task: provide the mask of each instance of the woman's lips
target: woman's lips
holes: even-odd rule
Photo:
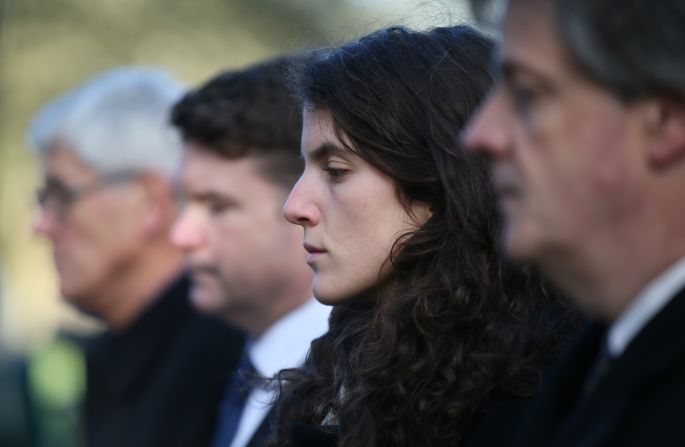
[[[307,259],[307,263],[311,265],[319,258],[327,252],[323,249],[308,243],[304,243],[303,246],[308,253]]]

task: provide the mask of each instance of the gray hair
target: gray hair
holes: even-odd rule
[[[540,2],[549,2],[554,6],[559,32],[559,36],[578,66],[590,77],[621,98],[628,100],[651,95],[662,94],[683,96],[685,91],[685,3],[681,0],[536,0]],[[496,12],[500,15],[508,3],[524,0],[470,0],[475,15],[481,22],[491,25],[498,20]]]
[[[100,74],[83,85],[56,98],[46,105],[36,116],[30,126],[28,136],[30,146],[43,158],[58,143],[66,144],[88,165],[101,172],[152,170],[157,171],[170,177],[178,171],[182,157],[182,146],[179,134],[169,123],[170,109],[184,92],[182,85],[169,73],[159,69],[136,67],[122,67]]]
[[[557,0],[558,6],[557,14],[560,21],[562,38],[579,63],[593,78],[620,97],[628,100],[653,94],[682,95],[685,91],[685,3],[681,0],[661,0],[657,1],[635,0]]]

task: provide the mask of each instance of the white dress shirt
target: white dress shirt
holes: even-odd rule
[[[292,311],[279,320],[257,339],[248,341],[245,348],[257,372],[264,377],[270,378],[283,369],[301,366],[304,362],[312,341],[325,333],[328,329],[328,318],[332,307],[322,305],[313,298],[307,303]],[[242,447],[246,446],[259,427],[271,408],[275,394],[273,389],[254,388],[248,396],[237,430],[230,447]]]
[[[656,314],[668,304],[671,300],[685,285],[685,256],[648,284],[615,322],[611,326],[608,333],[608,346],[609,354],[615,358],[621,355],[629,344]]]

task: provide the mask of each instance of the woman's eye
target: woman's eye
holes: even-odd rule
[[[342,180],[342,179],[348,171],[347,169],[337,168],[331,167],[327,167],[323,169],[333,181],[338,181]]]

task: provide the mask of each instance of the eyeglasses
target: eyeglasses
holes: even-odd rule
[[[47,180],[46,185],[39,189],[36,194],[38,204],[43,211],[49,211],[59,218],[64,217],[71,207],[78,201],[89,195],[108,187],[127,182],[135,178],[138,174],[133,171],[121,171],[103,175],[93,182],[81,187],[77,188],[70,187],[60,180],[52,178]]]

